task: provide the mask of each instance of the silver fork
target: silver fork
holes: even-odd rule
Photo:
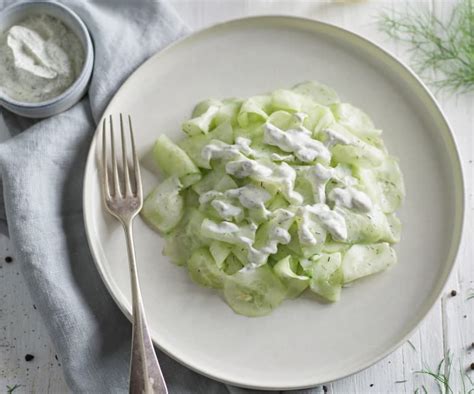
[[[124,228],[127,244],[132,292],[133,314],[133,323],[129,393],[149,393],[166,394],[168,393],[158,360],[155,353],[146,321],[138,277],[133,237],[132,222],[142,207],[143,203],[142,185],[138,159],[136,153],[131,119],[128,115],[128,124],[131,146],[131,166],[128,160],[126,134],[122,114],[120,114],[120,125],[122,152],[122,167],[120,172],[115,151],[114,132],[112,114],[109,118],[109,133],[107,133],[107,123],[106,118],[103,119],[102,130],[102,191],[104,203],[110,214],[117,218]],[[111,169],[109,168],[108,159],[107,134],[110,134],[110,143]]]

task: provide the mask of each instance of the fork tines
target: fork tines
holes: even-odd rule
[[[124,130],[127,128],[124,124],[123,116],[121,113],[119,118],[121,139],[122,151],[121,163],[119,165],[115,145],[113,116],[105,117],[102,122],[102,180],[105,198],[117,198],[130,196],[141,197],[141,192],[142,188],[141,181],[139,164],[136,151],[132,123],[130,115],[128,115],[128,133]],[[129,157],[129,149],[131,152],[131,157]]]

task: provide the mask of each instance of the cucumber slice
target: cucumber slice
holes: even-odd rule
[[[207,248],[200,248],[193,253],[188,264],[189,275],[193,281],[205,287],[218,289],[223,288],[226,274],[220,270]]]
[[[276,193],[272,199],[268,202],[268,209],[273,212],[274,211],[280,208],[281,208],[285,209],[289,207],[289,203],[288,202],[280,193]]]
[[[202,149],[214,139],[222,141],[229,144],[233,144],[233,130],[230,122],[223,122],[213,130],[207,134],[198,134],[180,141],[179,145],[188,155],[197,166],[201,168],[211,168],[208,162],[202,155]]]
[[[343,277],[341,269],[341,253],[335,253],[333,254],[322,254],[312,259],[313,263],[311,271],[311,276],[310,287],[312,291],[328,300],[332,302],[338,301],[340,297],[343,280]]]
[[[397,160],[392,157],[387,157],[380,166],[371,169],[363,168],[357,169],[356,174],[361,181],[364,187],[371,198],[378,202],[383,212],[387,213],[391,213],[397,210],[405,197],[405,191],[404,182]]]
[[[196,118],[202,115],[207,112],[209,108],[213,106],[220,108],[222,106],[222,102],[220,100],[214,99],[210,99],[204,100],[198,103],[194,108],[192,112],[192,118]]]
[[[359,245],[353,245],[345,254],[342,264],[342,270],[344,279],[344,283],[348,283],[360,278],[385,270],[390,266],[396,263],[396,256],[395,252],[388,243],[377,243],[379,244]]]
[[[225,261],[227,257],[231,254],[232,250],[232,246],[228,244],[218,241],[212,241],[209,247],[210,254],[211,254],[217,266],[221,269],[222,269],[224,261]]]
[[[170,231],[178,224],[182,217],[184,212],[184,200],[180,193],[182,186],[177,176],[168,178],[152,191],[146,198],[141,211],[141,215],[146,222],[153,228],[161,232],[165,233]]]
[[[228,190],[237,188],[238,184],[233,180],[233,178],[228,175],[224,175],[215,185],[215,190],[220,192],[224,192]]]
[[[285,244],[289,242],[289,237],[288,230],[294,222],[295,218],[294,214],[287,210],[283,209],[280,209],[273,212],[271,219],[259,227],[256,233],[254,248],[261,250],[263,249],[270,254],[276,253],[276,251],[278,244]]]
[[[197,182],[200,178],[200,171],[183,149],[170,140],[167,136],[162,134],[158,138],[155,143],[153,150],[153,155],[156,163],[160,169],[162,171],[168,176],[175,176],[179,177],[185,188],[194,182]]]
[[[243,264],[240,261],[234,254],[235,253],[231,253],[226,259],[223,264],[223,271],[228,275],[233,275],[239,271],[243,268]]]
[[[210,105],[205,112],[198,116],[186,121],[182,125],[182,130],[190,136],[202,134],[206,134],[212,129],[213,123],[215,117],[219,111],[219,106],[215,105]]]
[[[401,235],[402,225],[399,218],[393,213],[389,213],[391,214],[386,214],[387,221],[389,225],[390,232],[390,236],[388,238],[387,236],[387,241],[391,243],[396,243],[400,242]]]
[[[403,178],[397,161],[394,157],[388,157],[375,171],[376,175],[376,179],[379,185],[381,192],[380,204],[383,211],[388,213],[393,212],[398,209],[405,196],[405,190]]]
[[[235,141],[239,137],[247,138],[253,140],[253,141],[261,136],[263,136],[263,124],[261,123],[254,123],[247,126],[249,127],[243,128],[237,125],[233,130],[234,134],[233,135]]]
[[[237,117],[243,102],[243,100],[239,99],[225,99],[222,103],[216,115],[214,120],[216,125],[217,126],[225,122],[229,122],[233,126],[237,125]]]
[[[237,120],[240,127],[245,128],[249,127],[251,124],[255,124],[265,122],[270,112],[271,104],[272,100],[270,96],[265,96],[255,96],[251,97],[243,102],[238,115]]]
[[[322,131],[334,125],[335,121],[334,115],[328,107],[316,103],[312,103],[306,107],[302,107],[302,112],[308,114],[303,123],[305,127],[313,132],[313,137],[317,138]]]
[[[191,189],[199,195],[201,195],[215,189],[216,185],[223,179],[228,177],[232,182],[232,178],[227,175],[223,166],[217,166],[214,170],[209,172],[203,176],[201,180],[193,185]]]
[[[320,201],[315,201],[315,198],[313,190],[313,186],[308,177],[304,176],[297,176],[294,189],[298,193],[303,197],[303,205],[310,205]]]
[[[271,103],[274,111],[278,111],[280,110],[296,112],[300,111],[301,109],[303,98],[300,94],[290,90],[280,89],[276,89],[278,90],[273,91],[271,98],[272,102]]]
[[[372,121],[367,114],[366,114],[361,110],[347,103],[338,103],[331,106],[333,112],[338,123],[346,128],[359,137],[379,136],[383,131],[376,129]]]
[[[206,218],[203,220],[200,231],[201,235],[210,239],[224,242],[236,245],[247,245],[255,240],[255,228],[248,225],[244,225],[240,226],[234,223],[226,221],[218,222]]]
[[[224,298],[231,308],[238,314],[250,317],[264,316],[268,314],[284,300],[286,293],[285,287],[268,266],[264,266],[259,268],[240,271],[233,275],[226,278],[224,282]]]
[[[334,163],[343,164],[349,164],[358,167],[375,167],[380,166],[385,158],[385,154],[381,151],[373,146],[366,143],[360,140],[353,145],[337,145],[332,148],[332,159]]]
[[[344,243],[331,241],[325,242],[322,248],[322,252],[328,254],[336,253],[340,253],[343,255],[350,247],[350,245]]]
[[[248,247],[241,245],[236,245],[232,247],[232,253],[238,260],[241,264],[243,266],[248,264]]]
[[[186,265],[193,251],[191,247],[193,242],[191,238],[186,235],[183,231],[179,232],[172,231],[174,232],[169,233],[165,240],[165,245],[163,249],[163,255],[169,257],[172,262],[178,266],[182,266]]]
[[[279,110],[274,112],[268,117],[267,122],[272,124],[282,130],[287,130],[298,126],[302,122],[299,122],[297,118],[291,113],[285,110]]]
[[[340,100],[337,93],[331,88],[325,85],[315,81],[309,81],[301,83],[294,86],[292,90],[302,95],[309,96],[315,102],[319,104],[326,105],[330,105],[339,102]]]
[[[277,262],[273,269],[275,273],[286,287],[287,291],[286,296],[289,298],[295,298],[299,296],[308,286],[310,281],[310,277],[303,275],[298,275],[295,273],[298,263],[289,255]]]
[[[360,243],[373,243],[383,241],[392,242],[393,236],[386,215],[379,209],[375,207],[369,212],[356,212],[343,207],[337,207],[335,210],[344,217],[347,229],[347,238],[343,241],[351,244]]]

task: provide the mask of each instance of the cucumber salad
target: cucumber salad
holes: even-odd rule
[[[381,138],[382,133],[365,113],[350,104],[341,101],[331,88],[315,82],[305,82],[288,89],[282,89],[245,99],[209,99],[197,104],[190,119],[183,123],[182,128],[186,136],[176,143],[163,134],[159,136],[153,149],[154,159],[165,179],[146,197],[141,214],[147,223],[166,239],[164,252],[174,263],[187,267],[192,280],[203,286],[221,291],[228,305],[237,313],[247,316],[261,316],[269,313],[287,298],[296,298],[307,289],[332,302],[338,300],[345,285],[355,280],[384,270],[397,261],[392,245],[400,240],[401,223],[395,213],[404,198],[404,185],[397,159],[389,154]]]

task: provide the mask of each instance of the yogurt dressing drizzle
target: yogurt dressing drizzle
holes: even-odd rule
[[[330,161],[331,155],[329,151],[322,142],[312,138],[312,133],[301,125],[298,129],[292,129],[285,131],[282,130],[270,123],[266,123],[264,127],[264,143],[269,145],[276,146],[285,152],[293,153],[301,162],[312,162],[319,158],[326,162]]]
[[[323,238],[326,231],[337,241],[344,241],[348,235],[345,219],[337,208],[342,207],[368,213],[372,208],[372,202],[366,194],[353,187],[357,182],[352,176],[350,168],[342,166],[334,168],[325,166],[320,163],[300,167],[312,186],[316,204],[302,206],[303,198],[295,189],[296,171],[286,161],[298,160],[304,163],[310,163],[319,159],[328,164],[331,159],[330,148],[337,144],[352,144],[356,140],[337,130],[329,128],[324,131],[326,138],[324,142],[312,138],[311,132],[302,126],[285,131],[267,122],[263,127],[263,142],[268,145],[275,146],[288,154],[271,153],[271,161],[259,158],[258,153],[252,148],[250,139],[238,137],[235,144],[227,144],[221,141],[213,140],[201,150],[202,157],[209,162],[216,159],[224,161],[226,173],[239,179],[249,178],[259,182],[278,185],[279,191],[290,203],[297,206],[296,214],[290,210],[280,209],[271,212],[266,209],[265,204],[271,197],[270,193],[262,187],[250,183],[241,187],[221,192],[211,190],[201,195],[199,199],[200,204],[210,203],[224,222],[211,224],[210,230],[224,234],[241,231],[242,228],[227,220],[243,216],[243,209],[260,209],[268,221],[268,230],[264,244],[256,247],[254,237],[240,236],[240,240],[247,250],[248,262],[246,269],[259,266],[265,263],[270,255],[278,252],[278,244],[288,244],[291,240],[289,229],[295,218],[299,217],[298,235],[301,243],[309,245],[316,245],[318,241],[315,231],[319,230]],[[326,185],[332,178],[340,184],[327,195]],[[306,115],[298,112],[296,117],[302,125]],[[256,232],[258,226],[251,222],[248,224],[250,231]],[[335,205],[333,210],[327,204],[327,199]]]

